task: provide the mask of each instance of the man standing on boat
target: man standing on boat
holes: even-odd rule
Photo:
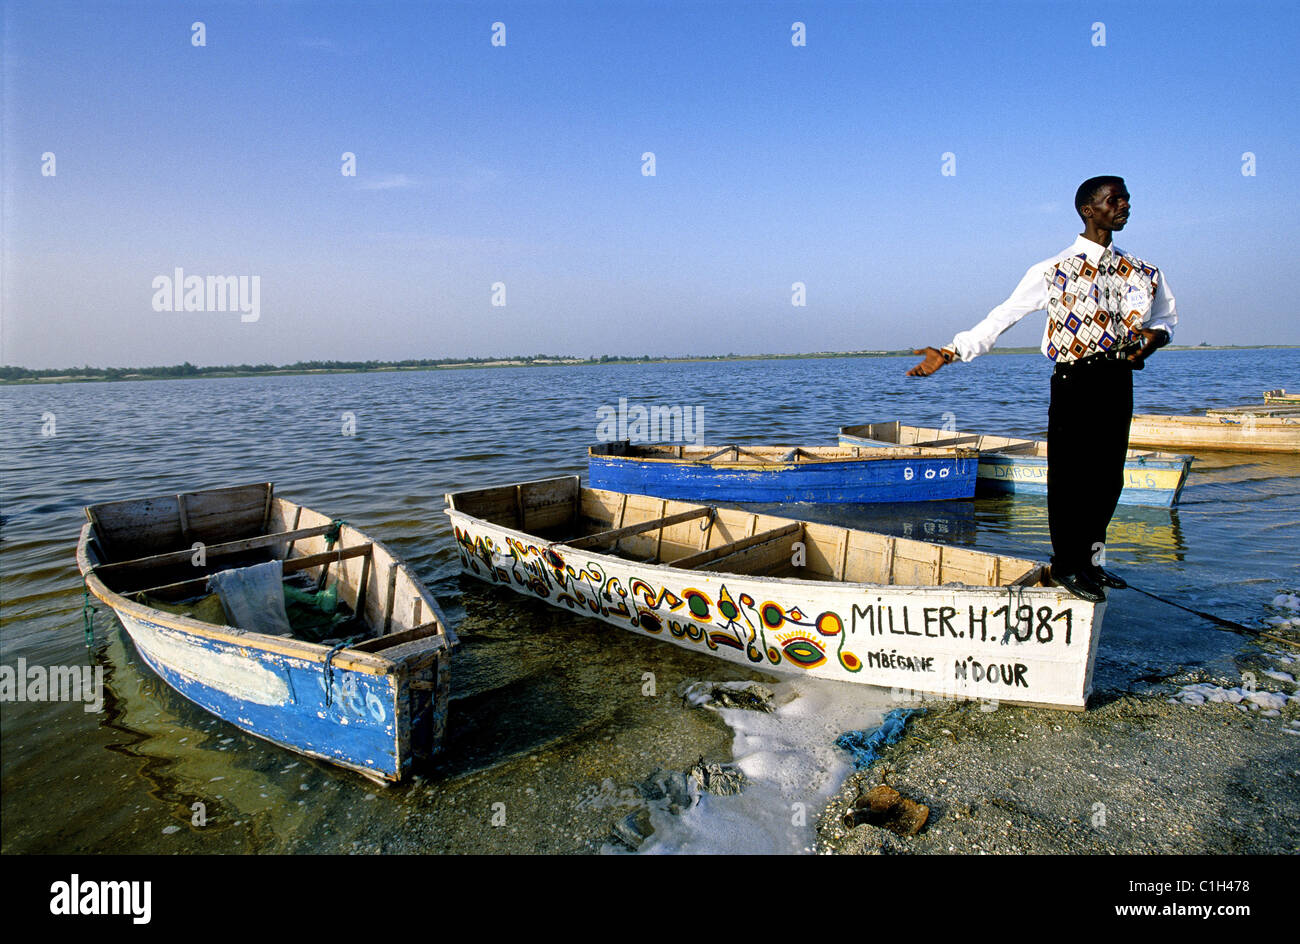
[[[1069,248],[1029,268],[1012,295],[970,330],[958,333],[947,347],[916,350],[926,358],[907,372],[909,376],[928,376],[955,360],[969,361],[991,349],[999,336],[1029,313],[1045,309],[1049,316],[1040,349],[1054,363],[1048,425],[1048,507],[1053,579],[1077,596],[1097,603],[1105,598],[1103,587],[1124,588],[1124,580],[1100,567],[1099,554],[1122,489],[1132,409],[1132,370],[1141,370],[1147,357],[1170,341],[1177,319],[1174,297],[1160,270],[1112,245],[1112,233],[1123,229],[1129,218],[1130,196],[1121,177],[1103,176],[1087,179],[1076,191],[1075,206],[1086,228]]]

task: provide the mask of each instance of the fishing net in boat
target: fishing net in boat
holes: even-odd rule
[[[284,581],[283,590],[289,619],[295,636],[312,642],[322,642],[354,635],[364,630],[350,609],[338,600],[338,583],[336,579],[325,589],[317,591],[303,586],[296,586],[290,581]]]
[[[304,574],[283,578],[281,560],[219,572],[209,577],[210,592],[187,600],[167,601],[144,594],[139,601],[148,606],[216,625],[232,625],[248,631],[277,635],[289,635],[308,642],[331,643],[350,637],[369,634],[368,629],[347,604],[340,601],[338,580],[332,580],[326,588],[317,590],[314,581]]]
[[[228,624],[244,630],[272,635],[291,635],[292,628],[286,612],[282,562],[278,559],[263,563],[219,572],[209,576],[209,585],[220,597]]]

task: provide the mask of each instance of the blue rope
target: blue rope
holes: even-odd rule
[[[869,767],[877,758],[880,749],[897,742],[903,734],[907,718],[914,714],[922,712],[923,709],[900,709],[892,709],[885,717],[880,726],[872,731],[851,731],[841,734],[836,740],[836,745],[850,752],[854,757],[854,768],[860,770]]]

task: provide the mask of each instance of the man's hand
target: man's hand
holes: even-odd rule
[[[949,360],[941,350],[931,347],[914,350],[913,354],[924,355],[924,361],[909,370],[906,376],[929,376],[949,362]]]
[[[1138,328],[1135,332],[1143,337],[1145,343],[1141,349],[1135,353],[1128,356],[1128,360],[1134,364],[1135,368],[1140,369],[1147,358],[1156,350],[1169,342],[1169,334],[1162,329],[1156,329]]]

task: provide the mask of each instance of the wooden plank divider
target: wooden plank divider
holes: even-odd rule
[[[774,540],[795,532],[802,531],[803,524],[795,522],[784,526],[772,529],[714,548],[696,553],[669,563],[669,566],[686,569],[693,569],[715,561],[751,547]]]
[[[662,529],[669,526],[713,514],[714,508],[706,507],[655,519],[624,527],[604,531],[562,543],[568,548],[581,549],[619,540],[624,537],[660,528],[660,543],[662,539]],[[666,509],[666,500],[660,504]]]
[[[295,506],[294,518],[291,530],[297,530],[301,519],[302,509],[302,505]],[[290,540],[287,545],[285,553],[286,558],[292,554],[296,541]]]
[[[660,522],[658,526],[654,560],[657,562],[662,561],[662,548],[664,529],[665,525],[662,519],[666,510],[667,499],[660,500]],[[615,545],[615,549],[617,549],[618,543],[616,540]],[[711,507],[708,512],[712,513]]]
[[[348,559],[370,553],[373,545],[367,543],[338,551],[289,559],[283,562],[282,569],[283,574],[291,574],[340,559]],[[136,590],[122,591],[123,595],[134,596],[141,594],[183,589],[193,586],[203,587],[212,574],[206,574],[199,577],[160,586]]]
[[[370,638],[348,647],[351,651],[377,652],[389,647],[437,634],[438,630],[438,625],[436,621],[431,621],[415,627],[395,633]]]
[[[372,555],[363,556],[360,576],[356,594],[356,602],[353,608],[355,613],[365,620],[365,605],[368,579],[371,567]]]
[[[205,549],[206,556],[216,556],[235,553],[275,544],[323,534],[328,530],[330,526],[320,526],[311,528],[261,535],[251,538],[210,546]],[[102,574],[123,569],[139,567],[151,567],[188,562],[192,558],[193,550],[188,548],[183,550],[148,556],[131,560],[102,564],[95,568],[95,573]]]
[[[382,632],[387,635],[391,626],[393,609],[394,609],[398,563],[392,562],[389,567],[387,582],[387,591],[385,603],[384,616]]]

